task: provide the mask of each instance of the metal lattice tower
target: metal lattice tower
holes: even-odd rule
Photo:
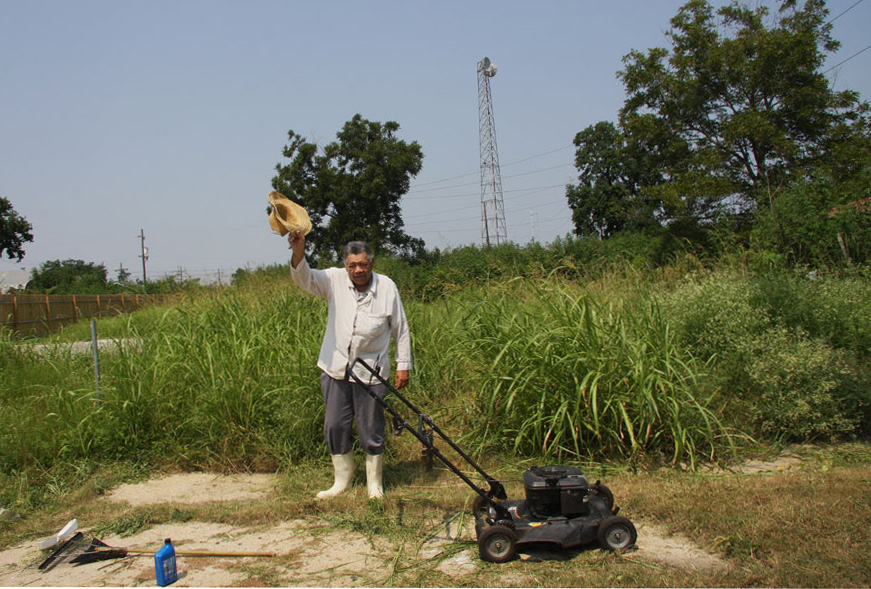
[[[478,79],[479,114],[480,181],[481,189],[482,224],[482,241],[487,246],[507,242],[507,231],[504,213],[503,195],[495,131],[494,119],[490,88],[490,80],[496,73],[496,66],[485,56],[477,65]]]

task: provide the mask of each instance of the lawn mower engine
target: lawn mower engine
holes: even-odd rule
[[[615,551],[628,549],[634,545],[637,535],[634,525],[627,518],[618,516],[611,491],[598,481],[591,485],[579,469],[567,466],[530,467],[523,475],[526,499],[513,501],[500,501],[492,497],[480,495],[476,498],[473,508],[475,517],[480,557],[489,562],[506,562],[514,558],[518,550],[531,545],[539,545],[562,549],[581,547],[598,541],[603,549]]]
[[[540,518],[565,517],[575,517],[588,513],[590,509],[585,503],[589,489],[588,481],[581,471],[575,468],[551,466],[547,467],[534,467],[526,471],[523,475],[527,503],[531,512]]]

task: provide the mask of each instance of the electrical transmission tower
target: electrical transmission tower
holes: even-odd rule
[[[496,73],[497,67],[485,56],[477,65],[478,79],[480,171],[482,217],[482,240],[486,246],[507,242],[507,231],[504,213],[503,195],[496,140],[494,119],[490,88],[490,80]]]

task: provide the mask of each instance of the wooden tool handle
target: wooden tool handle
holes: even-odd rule
[[[236,552],[232,551],[224,552],[198,551],[192,551],[176,550],[175,553],[177,556],[196,557],[273,557],[277,554],[273,552]],[[140,550],[128,549],[127,553],[132,555],[149,554],[153,554],[155,551],[145,550]]]

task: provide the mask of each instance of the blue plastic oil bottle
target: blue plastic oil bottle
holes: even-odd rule
[[[155,563],[156,578],[158,586],[166,586],[174,582],[178,579],[176,561],[175,550],[171,542],[171,539],[167,538],[163,547],[155,553],[154,557]]]

